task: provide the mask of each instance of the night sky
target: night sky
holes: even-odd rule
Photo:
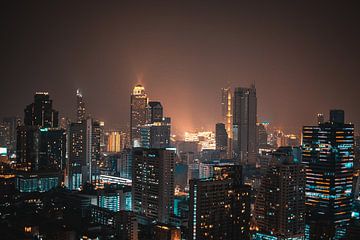
[[[302,125],[315,124],[315,114],[321,112],[328,113],[329,108],[341,108],[345,110],[347,120],[360,126],[360,109],[359,105],[360,75],[360,13],[354,2],[340,0],[333,4],[328,1],[205,1],[96,1],[83,1],[75,3],[71,1],[32,1],[0,3],[0,57],[1,101],[0,116],[16,115],[23,116],[23,107],[32,102],[34,91],[48,91],[54,101],[54,106],[62,116],[75,117],[76,89],[81,88],[89,111],[95,117],[105,121],[108,126],[114,127],[126,124],[129,119],[129,94],[134,84],[141,82],[145,87],[150,99],[162,101],[166,115],[171,116],[175,128],[182,131],[201,127],[210,128],[220,119],[220,88],[228,86],[248,86],[252,83],[256,83],[258,99],[258,116],[260,121],[269,121],[290,131],[299,131]]]

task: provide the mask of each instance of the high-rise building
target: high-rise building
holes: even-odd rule
[[[298,150],[293,151],[293,147],[281,147],[274,153],[271,161],[265,172],[261,181],[261,185],[255,203],[255,218],[259,229],[253,239],[259,240],[274,239],[284,240],[291,239],[304,239],[305,227],[305,168],[297,159],[296,154]]]
[[[22,121],[21,120],[19,117],[7,117],[3,118],[2,126],[4,127],[4,144],[2,145],[6,146],[9,154],[15,153],[16,149],[17,129],[18,126],[20,126]]]
[[[225,124],[221,123],[217,123],[216,126],[215,131],[216,149],[222,151],[227,151],[228,143],[228,135],[225,126]]]
[[[107,135],[107,152],[121,152],[124,147],[124,143],[125,139],[124,134],[118,131],[109,131]]]
[[[40,149],[39,143],[40,141],[40,132],[39,127],[35,126],[19,126],[17,130],[17,137],[16,158],[16,162],[19,167],[27,171],[35,171],[41,169],[39,157]]]
[[[160,102],[158,101],[150,101],[148,102],[147,111],[147,123],[161,122],[163,118],[163,108]]]
[[[132,150],[128,148],[124,148],[120,153],[120,155],[117,164],[117,169],[121,178],[132,179],[132,167],[133,157]]]
[[[138,223],[136,219],[136,215],[131,211],[119,211],[115,216],[115,220],[114,218],[115,223],[116,233],[116,239],[121,240],[138,240]]]
[[[57,170],[61,169],[61,170],[65,169],[66,165],[66,133],[64,129],[56,128],[40,128],[39,159],[39,163],[42,168],[52,169]]]
[[[170,147],[171,121],[170,117],[163,117],[163,108],[160,102],[156,101],[149,101],[147,108],[147,118],[146,123],[140,129],[141,141],[141,147],[150,148],[165,148]]]
[[[85,102],[83,100],[83,96],[80,90],[78,88],[77,91],[76,95],[77,99],[77,122],[80,122],[85,120],[86,119],[85,112]]]
[[[302,132],[303,163],[306,165],[306,201],[307,210],[306,223],[306,234],[308,239],[341,239],[344,237],[351,218],[351,210],[353,198],[352,187],[353,176],[354,142],[354,125],[344,122],[344,111],[340,110],[330,110],[330,121],[314,126],[304,126]]]
[[[258,149],[256,129],[257,127],[257,103],[256,90],[254,85],[252,85],[251,88],[235,88],[234,94],[233,117],[233,149],[236,157],[241,163],[254,165],[256,164]]]
[[[36,92],[34,98],[34,102],[27,106],[24,111],[25,114],[24,121],[25,126],[37,126],[45,128],[54,128],[58,127],[59,120],[58,117],[58,112],[52,108],[52,100],[47,92]]]
[[[68,179],[69,189],[79,189],[85,182],[92,183],[97,181],[99,173],[98,172],[98,167],[100,159],[100,123],[90,118],[86,119],[88,120],[77,123],[71,123],[69,130],[69,148]]]
[[[267,140],[268,136],[268,134],[265,126],[263,125],[265,124],[260,123],[258,125],[257,123],[257,128],[258,132],[257,130],[258,138],[258,146],[261,147],[266,147],[268,144]]]
[[[130,140],[131,146],[136,147],[140,146],[141,145],[140,140],[141,142],[141,127],[145,125],[146,124],[148,99],[143,86],[141,85],[136,85],[133,90],[132,94],[131,95],[130,118]]]
[[[144,217],[153,221],[157,221],[163,223],[169,223],[170,216],[173,211],[174,193],[174,182],[175,160],[176,154],[174,150],[162,149],[133,148],[133,169],[132,180],[133,202],[133,211],[140,217]]]
[[[223,88],[221,89],[222,93],[221,104],[222,120],[225,125],[226,131],[228,136],[227,151],[228,157],[231,158],[232,156],[232,149],[233,129],[232,123],[233,125],[233,114],[232,116],[233,111],[232,96],[231,90],[228,86],[228,88]]]
[[[220,239],[226,240],[245,239],[250,239],[250,235],[249,231],[250,225],[250,187],[242,184],[242,169],[240,165],[230,165],[214,167],[214,174],[212,178],[206,179],[196,179],[190,180],[189,215],[189,230],[188,239],[195,240]]]

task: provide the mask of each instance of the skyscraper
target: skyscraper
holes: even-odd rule
[[[141,85],[136,85],[133,90],[132,95],[131,93],[130,120],[130,142],[131,146],[136,147],[140,146],[141,136],[141,127],[145,125],[146,124],[147,114],[147,109],[148,99],[143,86]]]
[[[228,135],[226,131],[225,124],[221,123],[217,123],[216,125],[215,132],[216,138],[215,136],[216,142],[216,149],[222,151],[227,151],[228,143]]]
[[[176,154],[174,150],[158,149],[134,148],[133,151],[133,169],[132,180],[133,202],[133,210],[138,216],[163,223],[169,223],[170,214],[173,212],[174,192],[174,176],[175,160]]]
[[[87,120],[77,123],[71,123],[69,130],[69,148],[68,179],[68,185],[70,189],[78,189],[86,182],[90,183],[94,183],[96,181],[99,174],[98,171],[98,167],[100,159],[100,126],[99,122],[89,118]]]
[[[79,89],[77,89],[76,98],[77,96],[77,122],[81,122],[81,121],[85,120],[86,116],[85,118],[85,102],[83,100],[83,96]]]
[[[330,110],[330,122],[321,123],[317,126],[304,126],[302,131],[303,139],[303,162],[306,166],[306,198],[307,214],[306,221],[307,225],[306,232],[308,238],[313,239],[341,239],[344,237],[351,218],[352,194],[353,169],[354,149],[354,125],[345,123],[344,118],[344,111],[340,110]]]
[[[59,120],[58,117],[58,112],[52,108],[52,100],[47,92],[36,92],[34,98],[34,102],[27,106],[24,111],[25,114],[24,121],[25,126],[37,126],[45,128],[54,128],[58,127]]]
[[[304,239],[305,223],[305,168],[298,160],[296,156],[297,148],[294,152],[292,147],[280,147],[273,155],[272,160],[266,170],[261,182],[261,186],[255,202],[255,216],[259,230],[255,235],[254,239],[262,240],[275,238],[273,239]]]
[[[246,164],[255,165],[256,163],[258,150],[257,141],[256,131],[257,115],[257,101],[255,85],[252,85],[251,88],[235,88],[234,95],[233,118],[233,148],[236,158],[242,163]]]
[[[160,102],[156,101],[149,101],[147,108],[147,118],[146,123],[140,129],[141,141],[141,147],[152,148],[165,148],[170,147],[171,121],[170,117],[163,117],[163,108]]]
[[[224,240],[249,239],[250,215],[250,187],[242,184],[242,169],[240,165],[231,165],[227,166],[218,166],[214,167],[214,174],[212,178],[204,179],[194,179],[190,180],[189,214],[189,234],[188,239],[195,240],[221,239]]]
[[[233,122],[233,114],[232,116],[233,111],[232,96],[231,90],[228,86],[228,88],[223,88],[221,89],[222,93],[221,102],[222,121],[225,125],[226,131],[228,136],[227,151],[228,157],[231,158],[233,149],[232,150],[233,128],[232,124]]]

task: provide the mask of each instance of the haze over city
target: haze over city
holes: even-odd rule
[[[221,119],[220,107],[221,87],[246,87],[255,82],[257,90],[259,121],[266,121],[290,131],[299,132],[303,125],[315,123],[315,117],[318,112],[327,114],[328,109],[339,108],[346,110],[347,120],[359,125],[360,111],[356,104],[360,87],[359,77],[359,29],[356,23],[360,21],[357,9],[350,4],[339,4],[335,2],[286,2],[260,1],[250,2],[228,1],[156,1],[129,1],[98,3],[89,1],[85,4],[79,2],[65,3],[45,1],[38,4],[8,2],[2,3],[0,8],[1,84],[0,102],[5,103],[0,110],[0,116],[13,115],[23,116],[24,106],[31,101],[35,91],[48,91],[61,115],[75,118],[74,111],[75,93],[78,88],[82,90],[87,107],[94,117],[104,120],[108,126],[126,125],[129,119],[129,95],[134,85],[140,82],[144,85],[150,99],[162,101],[167,116],[172,117],[173,129],[181,132],[197,128],[214,129],[214,124]]]

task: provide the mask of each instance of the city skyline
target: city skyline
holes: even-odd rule
[[[125,125],[128,121],[129,97],[132,87],[138,83],[143,84],[152,99],[161,101],[166,109],[165,115],[171,117],[174,130],[182,132],[196,128],[214,129],[215,123],[221,121],[221,87],[248,87],[255,82],[258,95],[258,117],[260,121],[268,121],[291,132],[301,132],[301,126],[316,123],[316,113],[326,113],[328,109],[344,109],[347,113],[347,121],[359,125],[360,111],[354,103],[360,84],[357,78],[358,47],[359,31],[355,24],[359,17],[351,4],[344,6],[327,2],[325,6],[316,2],[310,7],[303,3],[272,4],[262,1],[258,4],[232,3],[221,4],[210,1],[205,5],[198,3],[178,2],[155,4],[148,3],[136,4],[125,2],[114,4],[87,4],[83,14],[78,14],[83,5],[79,3],[71,4],[43,3],[41,8],[28,4],[7,4],[0,10],[3,29],[0,39],[4,54],[0,57],[3,67],[0,76],[3,80],[0,100],[7,103],[0,111],[1,116],[23,115],[23,106],[29,102],[36,91],[48,91],[54,100],[54,106],[61,114],[75,119],[73,104],[76,100],[74,94],[78,88],[82,91],[89,113],[111,126]],[[208,105],[214,106],[209,112]],[[16,93],[16,101],[8,101],[14,99]]]

